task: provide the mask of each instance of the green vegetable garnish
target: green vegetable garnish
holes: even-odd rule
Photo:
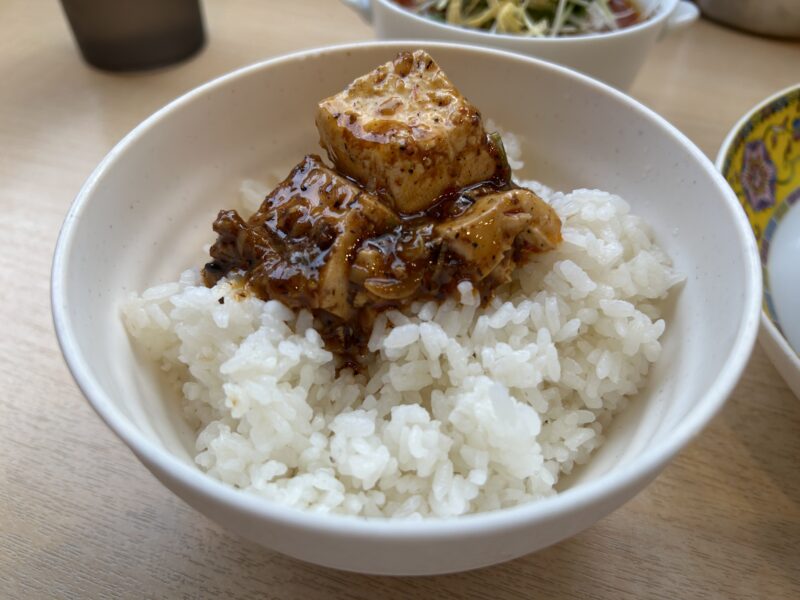
[[[513,34],[531,37],[554,37],[564,35],[575,35],[614,30],[626,25],[643,20],[647,17],[631,0],[412,0],[410,10],[433,19],[453,25],[480,29],[494,33]],[[408,7],[409,1],[400,2]]]

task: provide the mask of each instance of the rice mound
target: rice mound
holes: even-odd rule
[[[560,475],[587,461],[603,440],[603,429],[645,381],[650,365],[659,358],[665,323],[660,317],[659,302],[680,279],[642,221],[619,196],[600,191],[554,192],[534,182],[525,182],[555,208],[563,222],[563,245],[520,269],[489,305],[481,308],[469,282],[459,285],[459,297],[442,303],[418,302],[405,314],[392,310],[379,316],[368,344],[373,357],[359,376],[346,369],[337,377],[332,354],[326,350],[308,311],[293,312],[280,303],[246,296],[226,279],[210,289],[203,286],[197,269],[184,272],[178,281],[157,286],[127,300],[122,313],[129,332],[181,387],[186,417],[197,430],[195,461],[210,475],[234,487],[298,509],[379,517],[444,517],[498,509],[552,495]],[[265,189],[248,181],[242,187],[245,206],[258,207]]]

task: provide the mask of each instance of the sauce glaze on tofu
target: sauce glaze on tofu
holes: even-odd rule
[[[556,212],[533,192],[513,183],[499,136],[485,133],[480,113],[458,92],[426,52],[405,53],[354,82],[341,93],[319,103],[316,125],[334,168],[327,167],[319,156],[307,155],[267,197],[257,212],[246,221],[234,210],[222,210],[212,226],[218,237],[210,252],[212,260],[203,269],[204,282],[210,287],[223,277],[239,278],[247,291],[263,299],[278,299],[290,308],[311,310],[328,347],[344,358],[344,364],[359,367],[375,319],[381,310],[406,307],[416,300],[445,299],[463,281],[470,281],[486,302],[497,288],[510,280],[514,268],[539,253],[554,249],[561,240],[561,224]]]
[[[443,193],[501,176],[504,165],[486,134],[479,111],[465,99],[425,51],[400,54],[396,59],[355,80],[343,91],[319,103],[316,120],[322,146],[339,172],[357,181],[368,190],[382,193],[399,213],[414,213],[428,209]]]

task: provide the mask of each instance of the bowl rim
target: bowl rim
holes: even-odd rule
[[[727,157],[738,135],[759,112],[778,101],[791,94],[796,94],[800,89],[800,81],[780,90],[760,101],[745,112],[729,130],[720,146],[715,159],[715,167],[722,174]],[[762,330],[771,340],[797,374],[800,375],[800,354],[791,347],[786,339],[763,308],[763,289],[762,292],[762,304],[760,312],[760,326]],[[748,222],[748,226],[751,236],[757,245],[755,237],[752,233],[752,228]],[[759,253],[759,265],[765,267],[761,261],[760,252]],[[744,210],[739,209],[744,214]]]
[[[383,6],[397,17],[398,15],[418,23],[423,23],[435,28],[440,28],[461,34],[468,37],[472,37],[474,41],[481,41],[488,44],[491,39],[513,40],[518,43],[531,45],[540,44],[575,44],[588,43],[600,39],[612,39],[655,26],[668,18],[674,11],[681,0],[656,0],[658,4],[651,17],[637,24],[612,31],[583,34],[571,36],[541,37],[537,38],[501,33],[493,33],[473,28],[457,26],[428,19],[400,6],[391,0],[373,0]]]
[[[297,530],[347,536],[353,539],[378,540],[383,538],[424,540],[465,538],[490,532],[507,531],[575,512],[589,505],[604,501],[616,508],[614,500],[638,483],[652,479],[666,463],[694,438],[720,409],[740,378],[755,343],[761,299],[761,274],[756,245],[736,196],[710,161],[688,138],[662,117],[632,98],[606,84],[561,66],[507,51],[449,43],[406,40],[351,43],[304,50],[276,57],[234,70],[197,87],[170,102],[143,121],[118,142],[89,176],[70,207],[60,231],[53,256],[51,283],[51,306],[55,332],[66,363],[76,383],[97,414],[151,471],[164,483],[164,475],[183,489],[255,519],[280,522]],[[745,255],[745,286],[744,308],[736,336],[717,378],[666,440],[648,448],[622,469],[613,470],[596,479],[548,498],[494,511],[464,515],[456,518],[431,518],[415,521],[315,513],[290,507],[234,489],[180,459],[150,440],[114,405],[93,375],[91,367],[79,350],[71,317],[65,301],[71,250],[75,237],[76,223],[89,206],[95,187],[128,147],[170,113],[239,78],[289,62],[313,59],[320,56],[360,51],[384,50],[388,53],[421,46],[433,51],[440,49],[469,54],[494,56],[498,61],[514,61],[535,69],[554,71],[581,85],[594,88],[653,121],[667,134],[675,138],[715,181],[734,222],[735,231]]]

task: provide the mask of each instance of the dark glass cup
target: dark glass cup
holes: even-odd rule
[[[202,15],[199,0],[60,0],[82,55],[87,62],[96,67],[109,70],[132,70],[152,68],[176,62],[193,54],[203,46],[205,37]]]

